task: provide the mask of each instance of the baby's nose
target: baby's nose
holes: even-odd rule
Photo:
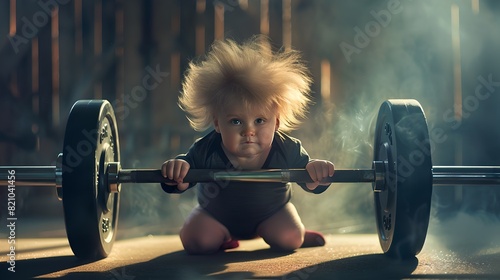
[[[245,136],[254,136],[255,134],[255,130],[253,126],[245,126],[242,132],[242,135]]]

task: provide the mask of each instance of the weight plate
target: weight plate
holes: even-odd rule
[[[111,251],[117,232],[119,205],[119,193],[110,194],[106,182],[105,174],[108,162],[120,162],[120,157],[118,136],[116,120],[112,106],[107,100],[82,100],[75,103],[71,109],[67,123],[64,140],[62,166],[63,204],[67,236],[73,252],[77,257],[85,259],[97,259],[106,257]]]
[[[391,257],[404,258],[410,258],[416,256],[422,248],[425,240],[429,221],[432,189],[432,164],[427,123],[423,110],[417,100],[389,100],[383,103],[380,108],[376,125],[374,147],[374,161],[384,161],[386,170],[385,181],[385,186],[382,191],[374,193],[377,229],[381,246],[384,252]]]

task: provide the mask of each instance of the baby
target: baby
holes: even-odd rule
[[[169,193],[182,193],[195,184],[182,181],[190,169],[252,170],[306,168],[313,182],[299,185],[307,192],[320,193],[328,189],[329,183],[321,183],[324,179],[334,174],[334,165],[331,161],[310,159],[301,142],[285,133],[297,126],[305,115],[310,101],[309,89],[311,80],[306,67],[301,61],[298,52],[292,51],[273,53],[260,37],[239,45],[232,40],[216,41],[204,60],[200,62],[191,62],[186,73],[179,105],[187,113],[191,125],[195,130],[202,131],[214,127],[207,135],[197,140],[186,153],[164,162],[161,169],[163,175],[176,183],[162,183],[163,190]],[[294,205],[290,202],[292,191],[290,183],[222,182],[198,183],[197,190],[199,205],[193,209],[180,231],[180,239],[188,254],[208,254],[238,246],[238,240],[260,237],[274,249],[289,251],[302,247],[321,246],[326,242],[320,232],[306,231]]]

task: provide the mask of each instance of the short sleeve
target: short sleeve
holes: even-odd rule
[[[202,144],[200,142],[202,138],[196,141],[189,149],[187,153],[176,156],[175,159],[180,159],[184,160],[189,163],[190,167],[190,169],[193,169],[200,168],[197,160],[201,155],[200,154],[200,150],[203,148],[199,146]],[[176,185],[170,186],[172,185],[167,185],[164,183],[160,183],[163,190],[164,191],[168,193],[182,193],[186,191],[180,191],[177,187]],[[196,183],[190,183],[189,187],[187,188],[189,189],[196,185]]]
[[[283,142],[283,146],[285,150],[284,154],[288,155],[289,168],[305,168],[311,159],[310,158],[307,152],[303,146],[300,140],[292,137],[281,134],[280,138],[281,138]],[[305,183],[297,183],[301,188],[307,192],[317,194],[323,193],[327,188],[328,190],[329,185],[322,185],[318,186],[315,190],[308,189]]]

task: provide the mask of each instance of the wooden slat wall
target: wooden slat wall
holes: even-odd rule
[[[77,77],[81,74],[81,69],[77,55],[77,37],[80,32],[76,32],[77,28],[77,19],[75,9],[75,2],[70,3],[59,7],[59,64],[60,68],[59,77],[59,83],[60,103],[59,113],[61,117],[61,123],[66,123],[68,111],[65,110],[71,105],[71,98],[72,91],[77,81]]]
[[[106,53],[111,52],[115,58],[119,59],[119,55],[116,51],[116,47],[119,35],[116,29],[116,13],[119,12],[120,6],[114,1],[102,1],[101,6],[102,11],[101,18],[102,28],[101,26],[102,40],[99,55]],[[113,63],[103,78],[102,83],[102,94],[104,99],[113,100],[117,98],[117,67],[117,63]]]
[[[7,43],[3,41],[5,37],[6,38],[9,33],[10,10],[10,1],[0,1],[0,38],[2,38],[2,40],[0,44],[0,46],[5,43]]]
[[[30,42],[26,53],[10,60],[8,66],[0,65],[0,73],[12,71],[3,85],[0,79],[0,87],[9,98],[16,101],[22,109],[16,116],[27,115],[25,125],[40,137],[35,151],[26,151],[12,143],[0,142],[0,164],[11,163],[15,153],[40,154],[55,154],[59,152],[68,111],[77,99],[92,98],[104,98],[110,100],[115,108],[120,128],[123,153],[132,156],[140,150],[156,146],[162,153],[173,154],[183,151],[197,134],[192,132],[183,114],[176,105],[183,73],[189,61],[204,53],[216,37],[216,23],[224,23],[223,36],[241,41],[261,32],[268,33],[275,48],[285,44],[283,32],[288,32],[282,23],[288,6],[291,10],[291,45],[302,51],[316,82],[312,87],[318,104],[322,103],[320,92],[321,65],[329,67],[330,91],[329,102],[336,103],[342,101],[341,92],[343,88],[336,80],[338,70],[349,66],[336,57],[342,56],[337,46],[332,46],[332,54],[326,55],[315,45],[321,35],[314,33],[314,5],[307,1],[289,0],[233,1],[181,0],[171,1],[155,0],[135,1],[113,0],[73,0],[58,7],[48,18],[48,22]],[[0,1],[0,46],[8,44],[6,37],[10,29],[11,3],[16,4],[17,28],[19,33],[23,27],[22,16],[33,22],[33,14],[43,10],[37,1],[10,1]],[[155,87],[145,90],[144,96],[137,96],[146,76],[156,69],[169,75],[161,79]],[[459,1],[462,11],[471,11],[470,1]],[[53,158],[44,160],[51,163]],[[30,128],[30,121],[35,125]]]
[[[10,25],[10,1],[0,1],[0,38],[7,38],[9,33]],[[0,143],[0,163],[6,163],[11,157],[11,145],[5,141]],[[7,81],[3,76],[4,71],[0,71],[1,75],[0,74],[0,102],[7,102],[7,96],[1,93],[3,91],[8,90]],[[7,119],[8,113],[5,109],[6,105],[0,103],[0,119]],[[7,40],[0,39],[0,49],[6,48],[11,43]],[[0,128],[3,132],[7,131],[7,126],[0,124]]]
[[[46,14],[47,21],[34,38],[29,38],[29,48],[25,55],[19,57],[15,71],[9,75],[9,93],[31,116],[26,123],[34,122],[32,131],[38,135],[38,143],[34,151],[25,151],[12,143],[3,143],[0,147],[12,147],[11,152],[1,151],[0,162],[9,163],[16,153],[38,154],[49,157],[59,152],[69,109],[77,99],[104,98],[112,101],[117,114],[125,154],[132,155],[144,147],[156,146],[166,153],[174,154],[186,149],[196,134],[190,129],[184,114],[176,105],[183,73],[189,60],[201,55],[207,50],[215,38],[216,22],[224,22],[226,32],[222,35],[241,41],[263,31],[272,38],[274,46],[281,46],[283,38],[283,5],[281,1],[242,1],[240,6],[237,1],[171,1],[151,0],[135,2],[131,1],[75,0],[55,7],[50,15]],[[10,2],[15,4],[18,34],[25,24],[19,20],[25,16],[29,21],[44,20],[44,15],[33,19],[33,14],[45,10],[36,2],[22,2],[13,0],[0,2],[0,34],[4,39],[10,30]],[[134,99],[146,76],[157,70],[169,74],[153,88],[146,90],[146,96],[138,102]],[[223,13],[217,14],[216,7],[223,8]],[[53,158],[39,160],[51,163]]]
[[[40,29],[39,33],[35,40],[32,40],[32,43],[37,42],[37,44],[32,44],[32,47],[38,47],[38,69],[30,72],[34,73],[38,73],[37,81],[38,85],[37,86],[38,92],[32,94],[37,94],[39,102],[38,101],[39,118],[42,123],[46,124],[47,129],[59,125],[58,120],[53,118],[53,110],[57,110],[59,108],[53,108],[53,103],[54,99],[58,100],[59,96],[57,91],[59,86],[54,84],[54,74],[59,72],[59,65],[54,65],[54,56],[53,47],[56,47],[57,43],[57,36],[53,42],[53,33],[51,27],[53,19],[50,15],[45,14],[48,19],[46,25]],[[34,58],[30,58],[26,67],[20,67],[18,76],[23,75],[28,76],[29,72],[25,69],[31,69],[31,63]],[[32,82],[27,80],[23,82],[29,84],[32,88]],[[21,92],[28,92],[27,88],[24,90],[19,87]],[[53,15],[57,16],[58,12],[53,12]],[[32,96],[30,96],[29,101],[31,103]],[[55,86],[57,90],[53,90]]]

